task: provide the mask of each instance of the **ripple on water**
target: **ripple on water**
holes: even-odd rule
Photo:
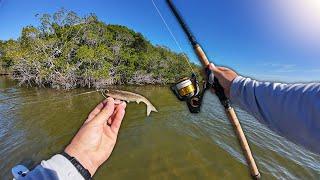
[[[160,113],[152,113],[150,117],[145,117],[145,105],[132,103],[128,104],[126,116],[115,151],[110,161],[99,170],[97,178],[109,177],[111,179],[126,179],[132,176],[137,179],[145,177],[152,177],[164,179],[175,179],[179,178],[190,179],[211,179],[215,177],[232,177],[233,172],[243,173],[245,161],[230,124],[226,117],[222,108],[215,97],[207,95],[204,100],[202,112],[196,115],[188,113],[185,104],[177,101],[170,91],[159,87],[147,89],[148,88],[131,87],[136,92],[140,92],[150,98]],[[10,168],[17,163],[24,162],[26,156],[29,163],[37,162],[60,150],[70,139],[85,118],[89,110],[101,100],[99,94],[78,96],[79,94],[88,90],[76,90],[68,92],[63,92],[46,89],[12,87],[0,90],[0,155],[0,167],[5,175],[9,178]],[[259,167],[264,174],[271,175],[277,179],[317,179],[320,175],[320,157],[294,144],[270,130],[243,111],[236,109],[238,115]],[[230,171],[229,167],[236,167],[234,171]]]
[[[289,141],[270,130],[245,112],[239,109],[236,109],[239,119],[253,150],[254,154],[259,166],[267,172],[271,172],[272,175],[278,178],[291,179],[298,179],[301,177],[316,177],[315,174],[320,175],[320,156],[313,153]],[[213,110],[211,113],[205,114],[206,119],[215,119],[212,121],[203,121],[198,125],[207,130],[214,142],[218,144],[227,151],[242,162],[245,163],[243,156],[238,147],[229,138],[235,138],[234,135],[230,136],[230,125],[227,121],[226,117],[218,111]],[[206,111],[208,111],[217,105],[216,99],[212,98],[213,99],[202,108]],[[293,161],[293,165],[286,167],[290,163],[291,165]],[[213,108],[218,110],[219,108]]]

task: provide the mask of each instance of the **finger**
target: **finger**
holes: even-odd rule
[[[117,112],[119,108],[118,107],[121,103],[125,103],[125,102],[120,100],[115,100],[114,102],[115,106],[114,110],[115,109],[112,115],[111,115],[107,121],[107,124],[110,126],[112,122],[112,119],[114,119],[114,117]]]
[[[123,118],[125,114],[126,103],[122,102],[124,103],[121,103],[118,107],[118,108],[117,112],[112,120],[111,126],[111,130],[116,134],[118,134],[118,132],[120,128]]]
[[[90,120],[94,118],[101,110],[104,106],[104,105],[101,101],[90,113],[88,116],[88,120]]]
[[[117,105],[122,103],[122,101],[117,99],[114,101],[114,105],[115,103]]]
[[[104,99],[102,102],[104,106],[107,104],[109,96],[108,98]],[[110,96],[110,98],[111,98],[111,97]]]
[[[115,117],[115,116],[119,110],[120,108],[119,107],[121,103],[125,103],[126,102],[122,102],[120,103],[116,105],[115,104],[115,109],[113,113],[109,118],[107,122],[108,125],[110,126],[112,124],[113,120]],[[121,106],[123,106],[122,104]]]
[[[210,63],[208,66],[209,69],[213,71],[217,68],[216,67],[213,63]]]
[[[215,77],[217,77],[219,79],[223,76],[224,72],[224,70],[227,68],[221,67],[216,66],[213,71]]]
[[[83,123],[86,123],[92,120],[101,110],[104,106],[104,104],[105,104],[107,100],[105,98],[105,100],[101,102],[92,110],[88,116],[87,120]]]
[[[105,99],[97,105],[90,113],[88,116],[88,120],[89,118],[90,120],[94,118],[102,109],[105,105],[107,101],[107,99]]]
[[[92,121],[94,121],[98,123],[105,123],[113,113],[114,111],[114,99],[110,97],[109,96],[106,100],[105,106],[102,109],[95,117]]]
[[[110,126],[111,126],[112,123],[115,116],[119,110],[120,109],[116,108],[115,109],[113,113],[109,118],[107,121],[107,125]]]
[[[112,120],[111,116],[107,121],[107,125],[110,126],[111,126]]]
[[[107,121],[107,125],[111,126],[112,122],[112,121],[117,113],[118,112],[118,108],[116,106],[115,109],[113,113],[109,118]]]
[[[231,69],[224,67],[218,67],[216,68],[220,71],[229,71]]]

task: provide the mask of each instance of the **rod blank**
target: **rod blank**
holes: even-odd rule
[[[233,126],[233,128],[237,137],[250,170],[250,173],[253,179],[260,179],[261,177],[250,148],[247,140],[241,126],[236,114],[234,110],[231,106],[227,107],[226,106],[225,112],[230,122]],[[203,66],[203,67],[207,67],[210,63],[205,53],[199,44],[196,40],[180,15],[176,8],[173,4],[171,0],[167,0],[167,2],[169,6],[188,38],[192,45],[194,50],[197,55]]]

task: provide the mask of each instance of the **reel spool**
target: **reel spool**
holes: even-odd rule
[[[196,78],[195,74],[192,74],[191,78],[186,77],[181,79],[171,87],[171,89],[179,100],[184,101],[186,101],[188,107],[190,112],[192,113],[196,113],[200,112],[200,108],[203,94],[206,88],[205,89],[205,85],[201,92],[199,86],[199,83]]]
[[[172,91],[173,89],[175,93],[178,98],[178,99],[182,100],[186,100],[186,99],[191,97],[195,95],[196,93],[196,88],[190,78],[185,77],[180,80],[173,86],[172,87]]]

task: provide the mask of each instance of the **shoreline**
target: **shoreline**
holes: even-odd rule
[[[157,87],[164,87],[169,86],[174,83],[170,82],[172,83],[157,83],[153,84],[147,83],[143,84],[139,83],[135,84],[131,83],[123,84],[111,84],[101,85],[104,87],[96,87],[90,86],[92,87],[83,87],[79,86],[72,88],[68,89],[62,88],[58,88],[42,85],[33,84],[31,85],[27,83],[23,83],[18,86],[23,87],[28,87],[41,88],[59,90],[66,91],[70,90],[81,89],[96,89],[94,90],[101,89],[106,89],[110,87],[127,87],[125,86],[132,87],[150,86]],[[19,83],[19,81],[11,76],[13,74],[7,73],[0,73],[0,77],[8,78],[9,79],[13,81],[16,81],[18,85]]]

